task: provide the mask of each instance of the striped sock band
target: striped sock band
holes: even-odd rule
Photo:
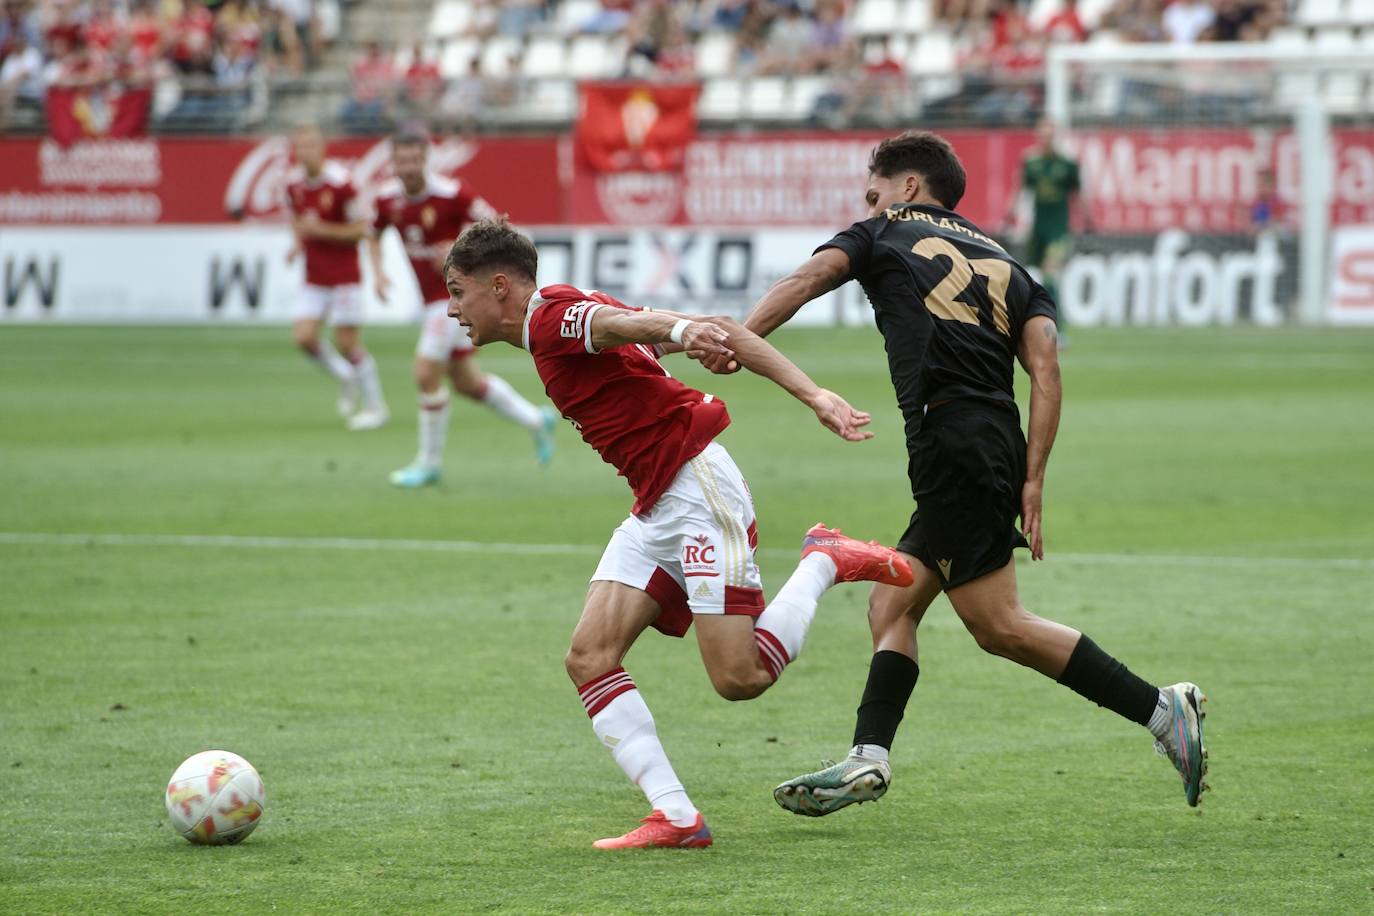
[[[770,673],[775,682],[778,678],[782,671],[790,661],[790,657],[780,641],[771,632],[756,627],[754,631],[755,640],[761,661]]]
[[[579,694],[589,717],[594,717],[617,697],[623,694],[636,689],[635,683],[622,667],[618,667],[595,678],[578,688]]]

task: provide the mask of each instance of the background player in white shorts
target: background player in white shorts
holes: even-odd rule
[[[634,309],[608,296],[560,284],[536,290],[537,253],[532,243],[501,220],[479,220],[462,235],[448,256],[446,271],[451,313],[469,328],[474,345],[501,340],[529,351],[551,400],[592,446],[627,479],[636,497],[631,516],[615,531],[595,574],[565,662],[598,736],[627,776],[644,792],[654,810],[635,831],[596,842],[599,849],[710,846],[713,836],[670,765],[647,706],[620,662],[632,644],[649,625],[678,637],[695,621],[702,658],[715,690],[729,700],[749,699],[765,692],[800,651],[822,593],[838,581],[911,582],[913,570],[893,550],[842,536],[818,524],[807,532],[798,569],[766,607],[754,554],[757,538],[753,507],[745,482],[725,449],[713,440],[730,422],[724,403],[673,379],[659,364],[656,344],[681,343],[690,355],[729,353],[747,368],[776,382],[813,409],[822,423],[848,441],[862,441],[869,417],[811,380],[762,339],[738,326]]]
[[[401,133],[392,139],[392,161],[395,178],[384,185],[376,200],[376,212],[369,247],[379,298],[386,299],[389,282],[383,271],[378,237],[389,225],[399,232],[425,304],[422,330],[416,352],[414,373],[419,393],[419,448],[413,463],[391,474],[392,484],[416,489],[439,481],[451,406],[445,375],[456,392],[486,406],[532,433],[538,462],[545,465],[552,459],[556,415],[549,407],[537,408],[517,393],[503,378],[481,372],[465,329],[447,313],[448,298],[441,267],[451,245],[465,226],[478,218],[495,215],[493,208],[470,188],[458,180],[427,172],[428,138],[418,133]]]
[[[338,163],[326,161],[324,139],[316,127],[302,127],[292,137],[296,165],[288,180],[286,195],[296,241],[287,258],[289,263],[303,253],[305,261],[305,284],[298,303],[293,326],[293,342],[340,383],[339,413],[347,418],[350,430],[373,429],[385,423],[388,417],[375,362],[362,344],[360,329],[364,317],[357,243],[369,233],[367,217],[358,213],[358,196],[347,169]],[[337,349],[320,333],[326,317],[332,322]]]

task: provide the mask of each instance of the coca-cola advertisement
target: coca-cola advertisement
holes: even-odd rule
[[[66,147],[52,140],[11,140],[0,143],[0,224],[101,225],[204,224],[239,220],[283,220],[282,195],[291,162],[290,143],[284,136],[259,139],[140,139],[85,141]],[[460,177],[518,223],[555,222],[564,216],[558,174],[557,141],[551,138],[450,139],[436,141],[429,158],[434,171]],[[367,192],[390,176],[389,145],[384,139],[350,139],[329,145],[329,155],[352,169],[355,184]]]

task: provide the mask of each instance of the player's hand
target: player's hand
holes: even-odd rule
[[[1042,524],[1042,503],[1043,485],[1040,481],[1028,481],[1023,485],[1022,498],[1022,514],[1023,532],[1029,544],[1033,560],[1044,560]]]
[[[683,330],[682,347],[688,357],[705,363],[709,359],[723,359],[728,361],[735,355],[728,345],[728,333],[722,328],[707,322],[693,321]]]
[[[870,424],[871,418],[869,414],[855,409],[837,394],[825,389],[819,389],[817,394],[811,399],[811,405],[822,425],[846,440],[854,442],[867,440],[873,437],[873,432],[860,428]]]
[[[388,296],[391,283],[385,274],[378,272],[375,278],[374,285],[374,291],[379,301],[385,304],[389,301]]]
[[[738,361],[731,357],[714,355],[709,355],[705,358],[699,359],[703,366],[715,374],[731,374],[737,372],[742,368]]]

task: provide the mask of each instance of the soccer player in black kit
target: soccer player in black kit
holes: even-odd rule
[[[838,234],[758,301],[744,324],[765,337],[789,319],[803,304],[851,279],[859,280],[873,307],[905,425],[915,511],[897,549],[914,560],[915,582],[907,587],[876,585],[870,597],[869,616],[875,651],[858,713],[852,750],[843,762],[780,784],[773,795],[782,808],[814,817],[884,795],[892,777],[887,753],[918,677],[916,628],[941,590],[981,648],[1044,674],[1107,709],[1148,728],[1183,777],[1187,802],[1193,806],[1206,788],[1200,689],[1189,681],[1161,688],[1148,684],[1078,631],[1032,614],[1019,601],[1012,550],[1029,547],[1033,559],[1043,559],[1042,494],[1047,461],[1058,425],[1061,393],[1053,299],[996,242],[954,211],[965,189],[965,169],[946,139],[914,130],[879,143],[871,155],[866,200],[871,217]],[[1032,381],[1028,437],[1023,435],[1013,393],[1013,358],[1019,359]]]

